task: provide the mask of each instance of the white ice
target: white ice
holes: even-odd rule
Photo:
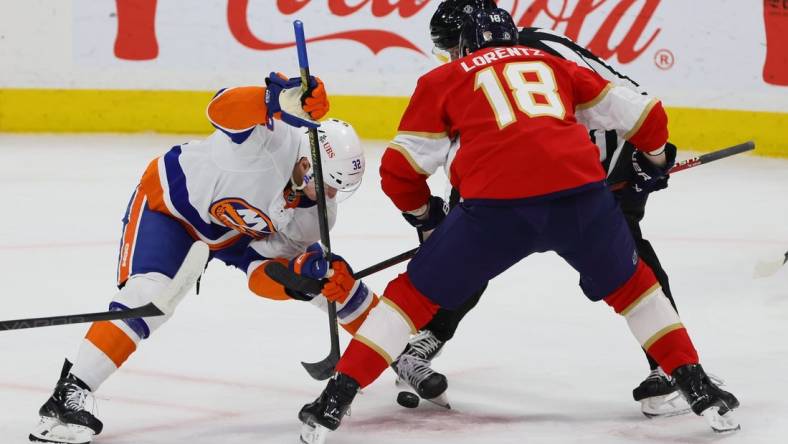
[[[753,267],[759,260],[779,258],[788,247],[788,161],[741,155],[676,174],[669,189],[653,196],[643,228],[669,274],[678,306],[707,370],[723,378],[743,404],[736,413],[743,430],[732,436],[714,435],[701,418],[692,415],[653,420],[643,417],[630,392],[648,373],[647,362],[623,321],[603,303],[589,303],[578,288],[576,273],[553,254],[532,256],[493,281],[476,310],[472,311],[434,365],[450,378],[451,412],[424,403],[413,411],[395,404],[397,392],[390,371],[356,398],[351,415],[328,443],[657,443],[776,443],[788,438],[788,268],[767,279],[753,280]],[[203,278],[201,294],[187,296],[172,320],[146,342],[98,392],[98,414],[106,426],[96,443],[199,444],[296,443],[299,427],[297,410],[318,395],[325,384],[309,379],[299,362],[324,359],[329,347],[326,317],[307,303],[266,301],[250,294],[239,271],[212,262]],[[0,135],[0,318],[7,319],[104,310],[114,291],[116,249],[121,219],[129,197],[148,161],[185,136],[46,136]],[[74,357],[86,325],[0,332],[0,443],[23,443],[56,380],[64,357]],[[380,190],[377,170],[384,143],[368,142],[367,178],[359,191],[341,206],[339,222],[332,234],[333,248],[360,269],[416,246],[416,236]],[[374,274],[367,283],[379,292],[402,267]],[[442,177],[433,183],[436,192],[442,192]]]

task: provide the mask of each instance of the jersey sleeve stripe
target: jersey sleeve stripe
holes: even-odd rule
[[[226,227],[211,223],[206,222],[192,205],[189,199],[186,177],[183,170],[180,165],[178,159],[182,151],[180,146],[176,146],[163,156],[168,188],[168,196],[173,208],[174,208],[184,221],[188,222],[200,235],[211,243],[215,243],[219,241],[232,230]]]
[[[418,165],[411,155],[405,147],[392,141],[389,145],[389,147],[398,152],[401,153],[410,165],[413,170],[417,173],[425,176],[429,176],[430,174]]]
[[[157,211],[172,216],[172,214],[166,205],[164,199],[164,192],[159,171],[159,164],[161,156],[151,161],[146,169],[141,180],[141,186],[148,200],[148,207],[152,210]]]
[[[632,129],[625,134],[623,138],[628,140],[638,132],[656,104],[658,103],[658,99],[652,99],[646,106],[636,122]]]
[[[411,164],[414,164],[414,170],[420,173],[428,176],[432,174],[441,166],[445,164],[451,143],[446,133],[426,133],[427,137],[423,136],[424,133],[417,133],[399,132],[390,145],[403,153]]]
[[[127,212],[127,218],[124,222],[124,227],[120,252],[120,259],[118,265],[118,275],[117,282],[119,286],[125,283],[132,273],[132,266],[134,249],[139,223],[146,201],[144,192],[138,188],[135,192]]]
[[[593,99],[587,102],[576,105],[576,110],[582,110],[590,108],[600,103],[607,95],[611,90],[614,86],[612,84],[608,83],[602,91]]]
[[[431,139],[436,139],[447,138],[449,135],[445,132],[426,132],[404,131],[398,131],[397,136],[411,136],[424,138]]]
[[[381,187],[384,192],[401,211],[408,211],[416,209],[424,205],[429,200],[430,192],[427,182],[427,175],[418,172],[412,165],[405,154],[401,151],[389,146],[384,153],[380,167]]]

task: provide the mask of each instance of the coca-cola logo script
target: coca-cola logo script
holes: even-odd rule
[[[581,43],[603,58],[617,57],[620,63],[628,63],[638,58],[654,41],[661,30],[656,29],[643,36],[661,0],[574,0],[574,8],[570,8],[569,1],[534,0],[529,2],[512,0],[509,8],[519,27],[538,25],[559,30],[572,39],[578,40],[593,15],[598,23],[600,14],[606,14],[590,39]],[[393,29],[378,29],[373,22],[368,29],[342,29],[342,18],[363,12],[370,13],[375,18],[383,18],[395,14],[404,19],[424,21],[423,27],[427,33],[428,14],[414,18],[430,4],[437,5],[437,0],[325,0],[328,11],[338,24],[336,32],[310,37],[308,41],[350,40],[366,47],[375,55],[388,48],[397,48],[422,54],[426,57],[428,52]],[[117,0],[118,29],[115,44],[116,58],[127,60],[150,60],[158,58],[158,42],[155,26],[157,0]],[[231,35],[242,45],[253,50],[270,51],[292,47],[296,43],[291,40],[268,40],[255,34],[249,24],[248,16],[249,0],[227,0],[227,22]],[[275,7],[279,14],[289,16],[301,12],[313,0],[275,0]],[[622,19],[634,13],[635,17],[619,42],[612,42],[613,34],[621,35]]]

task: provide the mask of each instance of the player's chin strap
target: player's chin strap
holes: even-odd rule
[[[275,116],[291,126],[298,127],[303,127],[316,128],[320,126],[318,122],[315,122],[309,119],[307,114],[301,109],[301,84],[302,82],[300,78],[292,78],[288,79],[281,77],[278,73],[272,72],[265,80],[266,84],[265,103],[267,107],[266,124],[267,128],[273,129]],[[279,102],[283,99],[283,103]]]

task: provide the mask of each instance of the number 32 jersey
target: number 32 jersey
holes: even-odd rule
[[[425,204],[430,193],[425,179],[448,161],[450,181],[464,199],[517,199],[566,193],[589,186],[601,186],[606,175],[599,163],[599,149],[590,141],[586,127],[578,123],[578,118],[595,128],[613,130],[643,151],[659,150],[667,140],[667,118],[659,101],[626,88],[613,85],[594,72],[536,49],[516,46],[483,49],[435,69],[421,77],[401,121],[397,135],[386,150],[381,167],[382,188],[401,211],[413,210]],[[450,148],[458,144],[460,148],[455,152]]]

